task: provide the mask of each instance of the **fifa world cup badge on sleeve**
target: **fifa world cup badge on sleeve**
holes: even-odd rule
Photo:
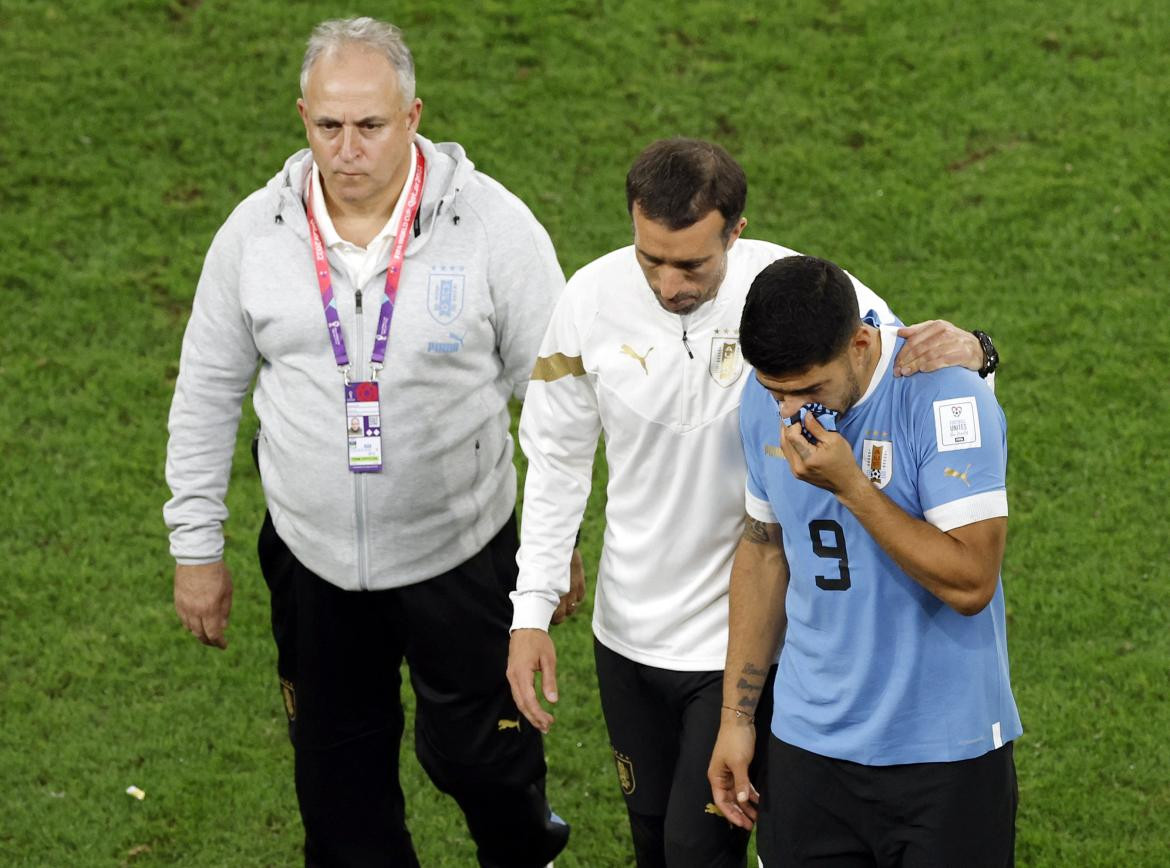
[[[937,447],[939,452],[954,451],[981,447],[981,440],[977,402],[973,396],[969,396],[937,401],[933,402]]]
[[[382,471],[381,425],[379,406],[379,385],[377,381],[365,381],[345,384],[345,398],[349,469],[354,473]]]

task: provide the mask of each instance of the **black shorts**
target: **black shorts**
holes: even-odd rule
[[[595,641],[594,646],[602,708],[613,749],[619,782],[629,812],[638,866],[694,866],[700,868],[744,865],[749,833],[730,825],[713,805],[707,770],[719,726],[723,671],[674,671],[636,663]],[[759,785],[766,745],[767,724],[762,725],[751,779]],[[771,682],[769,678],[758,714],[763,722],[770,719]]]
[[[869,766],[821,756],[770,737],[766,786],[762,791],[763,809],[759,827],[761,850],[769,853],[780,867],[818,865],[841,868],[969,866],[973,868],[997,868],[1014,865],[1015,816],[1018,799],[1012,743],[970,760],[885,766]]]

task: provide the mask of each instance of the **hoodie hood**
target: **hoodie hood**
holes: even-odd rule
[[[426,175],[421,206],[415,222],[414,237],[408,246],[408,254],[421,250],[433,233],[436,222],[441,218],[459,223],[458,195],[473,175],[475,167],[459,143],[449,142],[434,143],[422,136],[416,135],[414,142],[426,161]],[[267,183],[266,188],[274,197],[276,205],[274,219],[290,226],[302,237],[308,238],[308,229],[304,200],[309,174],[314,160],[310,149],[304,148],[290,156],[282,167]]]

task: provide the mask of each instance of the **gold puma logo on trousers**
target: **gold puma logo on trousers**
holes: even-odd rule
[[[648,375],[646,359],[654,347],[650,347],[643,356],[639,354],[627,344],[623,344],[620,351],[625,354],[638,361],[644,372]]]
[[[498,731],[504,731],[508,729],[514,729],[519,730],[519,720],[500,719],[498,722]]]

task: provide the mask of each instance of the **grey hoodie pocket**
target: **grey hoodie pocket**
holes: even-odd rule
[[[503,427],[507,421],[502,422],[497,411],[493,411],[481,393],[477,397],[477,402],[481,407],[485,418],[472,437],[470,445],[474,462],[474,473],[471,487],[476,506],[480,507],[491,498],[490,492],[482,490],[484,485],[488,485],[505,449],[506,431]]]

